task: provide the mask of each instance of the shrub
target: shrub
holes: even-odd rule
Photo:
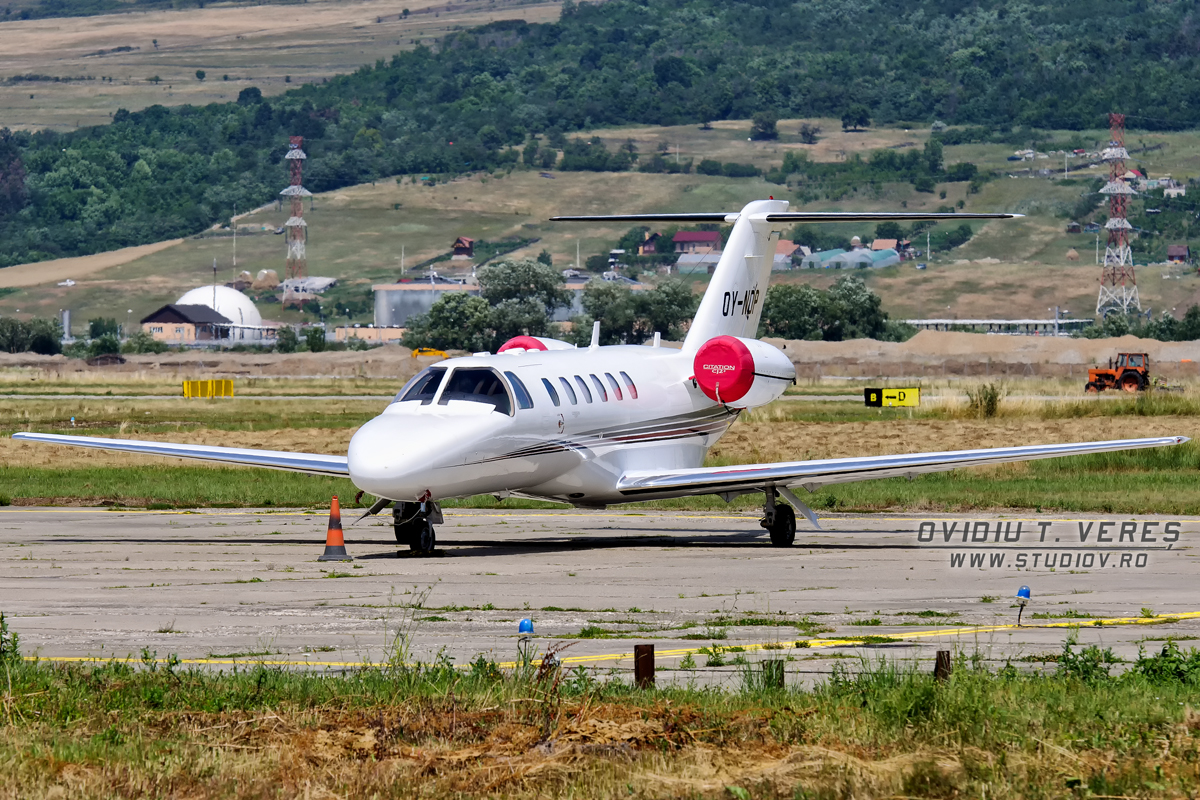
[[[281,353],[294,353],[298,348],[299,342],[299,338],[295,330],[289,326],[285,326],[280,328],[277,334],[276,346],[276,350]]]
[[[320,327],[311,327],[305,333],[305,342],[310,352],[323,352],[326,348],[326,333],[324,328]]]
[[[1003,384],[987,383],[973,389],[967,389],[968,403],[968,408],[972,415],[982,418],[991,418],[997,415],[1002,401],[1007,393],[1007,389]]]

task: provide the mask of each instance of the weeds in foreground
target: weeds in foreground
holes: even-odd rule
[[[585,670],[563,671],[557,651],[515,670],[503,670],[482,655],[460,670],[441,657],[433,663],[353,670],[344,674],[293,673],[259,665],[226,673],[163,667],[147,652],[143,668],[123,663],[51,665],[11,659],[0,738],[0,781],[30,796],[227,796],[458,797],[463,796],[692,797],[751,796],[1063,797],[1067,780],[1086,794],[1146,798],[1194,796],[1200,789],[1195,755],[1200,746],[1200,651],[1182,651],[1173,641],[1114,675],[1111,652],[1068,642],[1052,671],[1029,674],[1010,664],[991,672],[982,658],[959,654],[949,681],[936,682],[925,665],[865,660],[807,691],[787,682],[783,660],[744,665],[736,691],[678,687],[639,691],[622,679]],[[16,643],[0,621],[0,641]]]

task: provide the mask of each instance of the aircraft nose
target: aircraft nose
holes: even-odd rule
[[[432,416],[413,416],[385,413],[363,425],[352,437],[348,450],[348,466],[351,479],[358,488],[375,495],[397,500],[413,500],[429,489],[430,473],[435,469],[461,463],[461,449],[473,441],[471,426],[462,420]]]

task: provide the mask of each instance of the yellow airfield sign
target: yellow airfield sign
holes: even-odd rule
[[[919,406],[920,396],[920,388],[864,388],[865,407],[914,407]]]

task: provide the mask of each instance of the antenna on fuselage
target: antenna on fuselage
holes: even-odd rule
[[[599,347],[600,333],[600,320],[595,320],[593,325],[591,341],[589,347],[589,351],[597,349]]]

